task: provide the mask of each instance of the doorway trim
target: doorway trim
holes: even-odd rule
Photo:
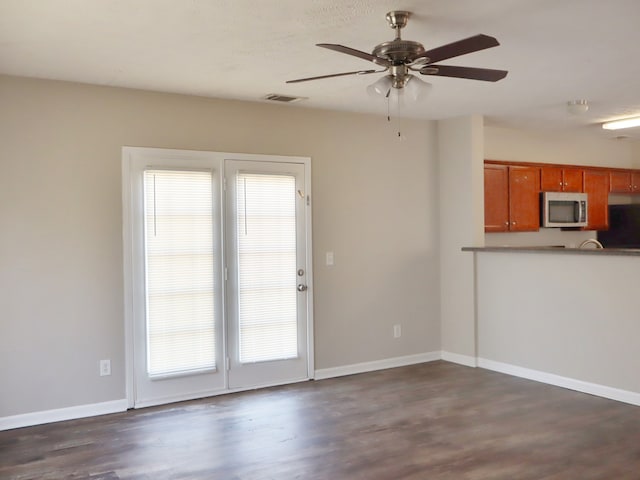
[[[133,230],[134,232],[132,209],[132,165],[134,156],[155,154],[170,155],[200,156],[205,153],[221,159],[224,166],[224,160],[241,160],[304,164],[305,196],[305,239],[307,254],[306,264],[308,290],[306,307],[307,321],[307,379],[313,379],[315,370],[314,360],[313,281],[312,220],[311,157],[305,157],[238,153],[171,149],[143,147],[122,146],[122,168],[123,260],[124,310],[125,390],[128,408],[134,408],[135,394],[134,353],[134,290],[139,287],[135,285],[133,253],[135,248]],[[225,389],[218,394],[223,394],[252,389],[254,388]],[[226,323],[226,309],[222,314]],[[223,221],[222,239],[225,234]]]

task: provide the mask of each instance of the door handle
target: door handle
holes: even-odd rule
[[[297,287],[297,291],[302,292],[306,291],[308,289],[307,285],[302,284],[298,284]]]

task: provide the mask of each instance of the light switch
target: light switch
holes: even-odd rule
[[[326,252],[326,266],[333,266],[334,264],[334,253],[332,252]]]

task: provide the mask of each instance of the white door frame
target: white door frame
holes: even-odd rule
[[[135,399],[134,354],[134,290],[139,288],[134,281],[134,270],[133,253],[135,249],[133,232],[132,197],[132,166],[134,157],[142,155],[149,156],[155,154],[164,155],[186,155],[199,156],[205,153],[221,159],[223,165],[225,160],[245,160],[303,164],[305,172],[306,197],[305,216],[305,238],[307,254],[305,269],[307,273],[306,283],[308,287],[307,294],[307,378],[314,379],[313,296],[312,246],[311,169],[311,159],[307,157],[268,155],[220,152],[208,152],[155,148],[123,146],[122,151],[122,188],[123,222],[123,269],[124,291],[124,323],[126,394],[128,408],[133,408]],[[245,389],[228,389],[219,393],[228,393]],[[224,230],[221,237],[225,238]]]

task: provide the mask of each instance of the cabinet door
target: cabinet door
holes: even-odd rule
[[[568,192],[583,192],[583,176],[584,170],[582,169],[565,168],[563,171],[563,191]]]
[[[587,230],[608,230],[608,205],[609,183],[609,177],[608,172],[602,171],[584,170],[584,191],[588,196],[588,223]]]
[[[486,232],[501,232],[509,230],[509,209],[508,196],[509,192],[508,167],[503,165],[496,165],[486,164],[484,168],[484,219]]]
[[[551,191],[582,192],[583,184],[583,169],[575,168],[566,168],[550,166],[545,166],[541,168],[541,191]]]
[[[541,168],[541,191],[547,191],[558,192],[563,190],[563,173],[562,168],[549,166],[545,166]]]
[[[631,185],[632,193],[640,193],[640,172],[633,172],[631,175]]]
[[[509,205],[510,231],[538,231],[540,223],[540,207],[539,203],[540,183],[540,169],[537,167],[509,166]]]
[[[630,172],[626,172],[612,171],[610,174],[610,193],[627,193],[631,192],[632,188],[632,175]]]

